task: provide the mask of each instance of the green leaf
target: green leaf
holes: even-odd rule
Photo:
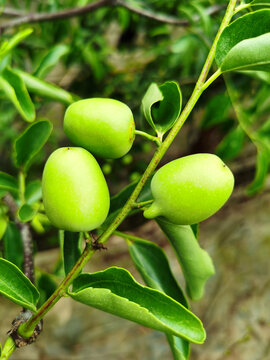
[[[5,259],[11,262],[17,266],[18,268],[23,269],[24,253],[22,241],[20,232],[16,225],[12,222],[7,225],[7,227],[3,238],[4,246],[4,255]]]
[[[18,216],[21,222],[28,222],[32,220],[36,214],[37,213],[37,209],[32,208],[29,204],[25,204],[21,206],[18,211]]]
[[[252,140],[257,148],[256,169],[255,175],[254,179],[247,189],[247,195],[254,195],[260,191],[263,187],[265,183],[269,168],[270,162],[270,119],[266,120],[261,127],[252,133]]]
[[[30,182],[26,185],[25,192],[25,200],[27,204],[32,205],[37,202],[42,198],[42,190],[41,181],[39,180],[35,180]]]
[[[264,122],[256,131],[252,133],[252,136],[253,140],[263,147],[265,147],[265,149],[269,151],[269,157],[270,155],[270,118]],[[267,89],[268,91],[270,90],[268,89]]]
[[[216,149],[215,153],[221,158],[225,161],[230,160],[236,157],[242,149],[244,144],[245,134],[241,127],[237,125],[237,127],[230,131],[223,139],[219,144]]]
[[[128,246],[130,255],[135,265],[142,276],[144,280],[147,285],[153,288],[161,291],[173,298],[188,308],[189,307],[186,299],[182,290],[176,281],[171,271],[165,252],[158,246],[152,242],[137,238],[132,237],[129,242]]]
[[[152,83],[148,88],[142,100],[142,110],[145,117],[148,122],[153,129],[156,130],[156,127],[152,118],[152,106],[156,103],[162,101],[164,98],[162,93],[159,88],[159,87],[156,83]]]
[[[215,125],[219,124],[227,120],[228,120],[229,112],[231,108],[231,102],[229,96],[225,93],[221,93],[223,94],[218,94],[211,98],[208,102],[206,106],[206,109],[205,114],[203,118],[202,125],[203,128],[208,128]]]
[[[182,95],[179,87],[177,83],[173,81],[168,81],[161,85],[158,85],[154,83],[151,84],[148,89],[142,100],[142,110],[146,119],[150,125],[156,132],[159,137],[161,137],[170,129],[171,129],[177,120],[180,114],[182,105]]]
[[[59,44],[50,49],[49,51],[43,58],[33,75],[39,78],[44,78],[50,71],[57,64],[61,58],[69,52],[69,46],[68,46],[64,44]]]
[[[0,282],[0,294],[9,299],[15,303],[29,310],[36,311],[36,305],[38,301],[39,295],[38,291],[34,285],[30,281],[19,269],[19,268],[10,262],[4,259],[0,258],[0,275],[1,273]]]
[[[251,1],[250,5],[253,6],[270,6],[270,1],[268,0],[254,0],[252,1]]]
[[[106,72],[106,70],[101,57],[97,51],[95,46],[94,45],[96,44],[87,43],[84,47],[82,51],[82,55],[84,60],[86,64],[89,64],[92,70],[93,75],[97,81],[100,81],[104,76]]]
[[[56,289],[57,287],[57,283],[56,283],[51,275],[46,273],[44,273],[38,278],[37,282],[37,286],[40,293],[40,295],[39,304],[42,305],[53,293]]]
[[[158,291],[141,285],[133,279],[127,270],[121,268],[113,267],[100,272],[89,274],[81,274],[73,283],[73,291],[68,294],[75,300],[88,305],[140,324],[172,335],[179,336],[196,343],[202,343],[205,339],[205,332],[199,319],[187,309],[168,296]]]
[[[239,70],[255,70],[270,71],[270,33],[266,33],[257,37],[241,41],[228,52],[221,65],[221,71],[223,72]]]
[[[0,214],[0,241],[5,233],[7,227],[8,221],[7,217],[4,215]]]
[[[197,240],[190,226],[176,225],[172,224],[165,220],[157,217],[156,221],[170,242],[176,253],[178,259],[183,271],[186,283],[187,292],[192,300],[199,300],[203,295],[206,282],[210,276],[212,276],[215,272],[211,258],[205,250],[201,249]]]
[[[165,252],[158,246],[152,242],[132,237],[129,242],[128,246],[131,257],[136,267],[147,285],[163,292],[174,299],[179,302],[187,308],[190,308],[182,290],[176,281],[171,271]],[[174,354],[176,359],[182,359],[187,359],[190,351],[189,343],[184,339],[175,337],[171,335],[167,335],[168,341]],[[179,357],[176,357],[177,353]]]
[[[2,89],[6,96],[13,104],[24,119],[29,122],[33,122],[35,119],[35,108],[30,97],[24,82],[20,76],[14,71],[8,68],[5,68],[2,73],[0,77],[0,88]]]
[[[221,67],[224,60],[231,49],[239,43],[244,40],[257,37],[266,33],[270,33],[270,10],[266,9],[253,12],[245,15],[237,19],[224,29],[221,35],[217,45],[216,52],[216,61],[219,67]]]
[[[8,53],[22,41],[27,37],[33,32],[33,29],[29,28],[28,28],[21,31],[20,31],[10,39],[3,42],[0,47],[0,59],[4,57]]]
[[[242,71],[244,72],[239,71],[239,72],[264,82],[268,84],[270,84],[270,74],[269,72],[261,71]]]
[[[196,9],[201,20],[202,26],[203,26],[203,30],[205,34],[209,34],[211,30],[211,20],[210,16],[205,10],[205,8],[196,1],[192,1],[190,5]]]
[[[82,251],[81,252],[82,238],[82,233],[78,233],[66,231],[60,231],[62,237],[62,253],[64,266],[65,274],[67,275],[75,264],[81,255]]]
[[[73,102],[75,101],[70,93],[59,87],[55,85],[45,81],[41,80],[34,76],[22,71],[18,69],[14,69],[14,70],[23,80],[26,86],[29,91],[30,92],[45,98],[51,99],[54,101],[58,101],[65,104],[65,105],[69,105]]]
[[[17,167],[21,167],[26,170],[29,166],[34,157],[41,149],[47,141],[51,133],[52,129],[52,125],[50,121],[46,120],[41,120],[34,123],[27,127],[23,133],[19,135],[19,136],[15,141],[14,145],[15,155],[15,162]]]
[[[14,192],[18,192],[18,182],[16,178],[4,172],[0,171],[0,189],[1,189]]]
[[[269,167],[269,155],[268,151],[267,151],[261,147],[257,148],[256,170],[256,171],[254,179],[247,189],[247,191],[246,191],[248,195],[253,195],[259,192],[262,188],[265,182]]]
[[[181,338],[179,337],[168,335],[166,335],[168,343],[169,343],[173,356],[174,360],[185,360],[189,359],[190,350],[189,343]]]

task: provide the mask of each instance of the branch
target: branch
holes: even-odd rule
[[[187,19],[179,19],[174,17],[161,14],[142,8],[133,6],[126,1],[120,0],[99,0],[82,7],[68,9],[56,12],[46,13],[32,13],[21,16],[14,20],[9,21],[1,25],[0,26],[0,31],[8,28],[13,27],[27,23],[43,22],[47,21],[51,21],[70,18],[78,16],[81,16],[99,9],[99,8],[107,6],[118,6],[126,9],[141,16],[160,22],[173,25],[182,26],[186,26],[190,25],[190,21]],[[205,10],[208,15],[213,15],[226,8],[226,5],[214,5]],[[196,15],[193,19],[194,23],[195,22],[200,20],[200,16]],[[14,9],[14,15],[19,16],[19,13]],[[13,9],[9,9],[11,15],[12,10]]]
[[[43,320],[40,321],[35,327],[30,337],[26,339],[21,336],[18,332],[19,327],[23,324],[27,322],[33,315],[32,311],[24,308],[16,318],[12,322],[12,326],[8,333],[9,336],[3,348],[1,359],[8,359],[15,349],[25,346],[34,342],[42,331],[43,327]],[[18,220],[17,215],[18,206],[12,196],[8,192],[3,199],[9,210],[13,216],[16,225],[20,231],[21,236],[23,245],[24,255],[24,273],[27,278],[34,284],[34,277],[33,254],[33,243],[29,225],[28,223],[22,223]]]
[[[26,12],[19,10],[11,8],[9,8],[5,7],[2,11],[0,11],[1,16],[3,13],[3,15],[12,16],[26,16],[27,14]]]
[[[25,277],[26,275],[33,284],[34,282],[34,277],[33,254],[33,244],[32,237],[28,223],[22,223],[18,220],[16,215],[17,211],[17,207],[18,208],[16,203],[10,194],[6,194],[3,199],[13,216],[16,226],[19,228],[22,240],[24,252],[24,271]]]
[[[142,16],[156,21],[173,25],[182,26],[187,26],[191,24],[190,20],[186,19],[180,19],[173,17],[157,13],[154,12],[149,10],[133,6],[126,1],[120,0],[116,0],[116,6],[119,6],[127,9],[132,12]],[[208,15],[212,15],[227,7],[227,5],[214,5],[205,10]],[[192,21],[196,22],[200,20],[200,16],[195,16]]]
[[[102,7],[112,5],[116,0],[99,0],[89,4],[83,7],[81,7],[54,12],[48,13],[31,13],[0,25],[0,31],[8,28],[20,25],[27,23],[33,23],[38,22],[51,21],[65,19],[82,15],[84,15],[92,11],[94,11]]]

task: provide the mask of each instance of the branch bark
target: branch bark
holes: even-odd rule
[[[10,194],[8,194],[3,197],[4,201],[10,210],[13,216],[16,225],[20,231],[21,236],[23,245],[24,253],[24,271],[25,277],[26,275],[33,284],[35,280],[34,275],[33,250],[33,243],[32,236],[30,230],[29,224],[27,223],[21,223],[18,219],[16,215],[17,211],[17,207],[18,208],[16,203]]]
[[[85,15],[91,12],[93,12],[103,7],[110,6],[116,6],[124,8],[132,12],[144,17],[160,22],[172,25],[181,26],[186,26],[190,25],[190,21],[187,19],[180,19],[151,11],[143,8],[133,6],[126,1],[120,0],[99,0],[82,7],[81,7],[54,12],[48,13],[32,13],[19,16],[19,14],[15,9],[13,14],[20,17],[14,20],[8,21],[0,26],[0,32],[8,28],[17,26],[28,23],[32,23],[49,21],[53,21],[75,17]],[[216,5],[209,7],[205,12],[209,15],[213,15],[226,8],[226,5]],[[193,20],[195,22],[200,20],[200,16],[195,16]],[[12,9],[8,9],[6,12],[7,15],[12,14]]]

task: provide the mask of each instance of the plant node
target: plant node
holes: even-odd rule
[[[28,345],[36,341],[37,337],[39,336],[43,329],[43,320],[40,321],[38,325],[37,324],[31,336],[26,338],[19,334],[20,329],[21,325],[25,323],[32,317],[33,313],[29,310],[23,310],[12,322],[12,328],[8,331],[8,335],[12,338],[15,344],[18,348]]]

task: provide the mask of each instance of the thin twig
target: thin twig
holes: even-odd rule
[[[87,14],[87,13],[92,12],[102,7],[108,6],[113,4],[116,0],[99,0],[89,4],[83,7],[73,8],[55,12],[47,13],[31,13],[13,20],[7,22],[1,25],[0,26],[0,30],[1,30],[27,23],[31,23],[49,21],[60,20]]]
[[[17,18],[17,19],[9,21],[1,25],[0,26],[0,31],[8,28],[13,27],[27,23],[31,23],[49,21],[53,21],[57,20],[70,18],[87,14],[96,10],[102,7],[109,6],[118,6],[126,9],[141,16],[160,22],[173,25],[182,26],[186,26],[190,25],[190,21],[187,19],[179,19],[174,17],[161,14],[142,8],[136,7],[132,5],[125,1],[119,0],[99,0],[82,7],[81,7],[54,12],[48,13],[31,13]],[[213,15],[226,8],[226,5],[214,5],[205,10],[208,15]],[[194,23],[195,22],[200,20],[200,16],[196,15],[193,19]]]
[[[190,21],[187,19],[180,19],[173,17],[157,13],[154,12],[149,10],[133,6],[126,1],[120,0],[116,0],[116,6],[120,6],[129,10],[132,12],[159,22],[161,22],[173,25],[182,26],[186,26],[190,25]],[[213,15],[221,10],[226,8],[227,5],[214,5],[205,10],[208,15]],[[195,16],[193,19],[194,23],[195,22],[200,20],[200,16]]]
[[[18,208],[16,203],[10,194],[6,194],[3,199],[5,203],[8,207],[13,216],[16,225],[20,231],[21,236],[23,245],[24,255],[24,271],[25,277],[26,275],[33,284],[34,282],[34,276],[33,253],[33,243],[29,225],[28,223],[21,223],[18,219],[16,215],[17,211]]]
[[[24,11],[18,10],[13,8],[9,8],[5,7],[4,9],[0,10],[1,15],[4,14],[2,15],[13,16],[18,16],[23,17],[21,16],[25,16],[28,14]]]
[[[21,223],[20,226],[20,231],[22,239],[24,252],[24,273],[26,277],[28,277],[33,284],[35,280],[34,275],[33,251],[33,243],[29,225],[28,223]]]

